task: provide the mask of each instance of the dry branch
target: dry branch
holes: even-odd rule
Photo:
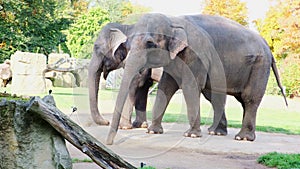
[[[76,147],[84,153],[88,155],[94,162],[103,168],[127,168],[132,169],[136,168],[129,163],[124,160],[119,156],[113,152],[88,133],[85,131],[57,108],[55,107],[55,103],[53,98],[50,94],[43,99],[39,97],[33,97],[30,102],[26,110],[34,112],[38,114],[54,128],[67,140]]]

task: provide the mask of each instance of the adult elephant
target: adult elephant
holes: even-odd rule
[[[99,125],[109,125],[109,121],[103,118],[99,112],[98,105],[98,95],[99,85],[101,73],[103,73],[104,79],[106,79],[110,71],[115,70],[124,66],[124,61],[129,51],[130,43],[126,38],[131,36],[134,26],[135,25],[124,25],[116,23],[110,23],[103,27],[97,39],[94,44],[93,55],[89,67],[89,71],[88,75],[89,81],[89,95],[90,109],[92,117],[95,123]],[[151,74],[157,73],[157,70],[146,69],[140,75],[135,77],[134,84],[133,82],[131,87],[135,90],[130,93],[130,99],[126,102],[124,111],[121,122],[119,127],[123,129],[128,129],[134,127],[148,127],[146,119],[146,112],[147,96],[148,90],[151,86],[154,80],[158,81],[160,79],[151,77]],[[131,115],[134,104],[137,116],[135,120],[131,125]]]
[[[128,93],[128,89],[135,76],[144,69],[158,67],[164,67],[164,72],[160,82],[159,88],[153,110],[153,115],[152,124],[149,128],[149,133],[163,133],[161,122],[166,107],[175,91],[181,88],[187,105],[188,117],[190,128],[183,134],[188,137],[200,137],[200,117],[199,104],[200,92],[204,93],[205,97],[211,101],[214,111],[214,120],[212,125],[209,129],[210,133],[214,133],[227,134],[227,122],[224,112],[224,108],[226,100],[226,94],[233,95],[242,105],[244,110],[241,130],[234,138],[238,140],[246,140],[253,141],[255,138],[255,125],[257,109],[265,92],[271,66],[275,74],[279,87],[282,88],[280,84],[276,66],[270,50],[264,39],[257,34],[246,29],[242,26],[230,20],[221,17],[200,15],[177,17],[168,17],[161,14],[147,14],[139,20],[134,29],[135,34],[131,40],[131,51],[127,58],[125,69],[120,91],[117,100],[110,131],[107,140],[107,144],[112,144],[117,131],[120,118],[124,103]]]

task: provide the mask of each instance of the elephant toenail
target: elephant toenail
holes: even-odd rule
[[[190,135],[188,133],[184,133],[184,136],[187,137]]]
[[[241,137],[240,136],[236,136],[235,140],[236,139],[237,140],[241,140]]]
[[[148,128],[148,123],[147,122],[143,122],[141,126],[141,128]]]
[[[191,138],[195,138],[198,137],[196,134],[191,134]]]
[[[215,135],[215,132],[214,131],[210,131],[209,134],[211,135]]]
[[[245,138],[243,138],[244,141],[248,141],[247,140],[246,136]]]
[[[149,134],[155,134],[155,132],[153,131],[149,131]]]
[[[219,136],[223,135],[219,132],[217,132],[217,135]]]

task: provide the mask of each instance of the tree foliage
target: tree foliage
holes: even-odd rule
[[[100,7],[105,10],[108,11],[110,21],[113,22],[122,22],[129,16],[133,14],[137,14],[144,13],[150,11],[150,9],[139,5],[132,4],[130,1],[126,0],[93,0],[89,3],[96,7]]]
[[[11,54],[18,50],[32,52],[37,52],[47,54],[53,51],[57,51],[61,43],[64,49],[65,35],[61,31],[68,28],[68,27],[71,22],[70,9],[71,11],[70,5],[68,0],[0,0],[0,61],[9,58]]]
[[[258,29],[261,35],[266,39],[270,46],[274,54],[277,59],[283,59],[287,57],[295,57],[300,59],[299,52],[300,54],[300,0],[292,0],[294,1],[286,0],[278,0],[277,4],[271,7],[267,13],[265,19],[258,20],[256,23]]]
[[[71,53],[71,56],[77,58],[90,58],[90,56],[92,52],[93,47],[93,43],[98,32],[105,25],[109,22],[110,22],[108,12],[99,7],[95,7],[95,8],[90,9],[88,13],[81,15],[71,26],[66,32],[67,36],[67,45]]]
[[[246,3],[239,0],[205,0],[204,4],[204,8],[202,12],[203,14],[216,15],[222,16],[233,20],[243,25],[248,25],[248,13],[246,5]]]
[[[147,11],[148,9],[143,7],[131,4],[129,1],[119,0],[98,0],[94,1],[90,1],[91,7],[88,12],[78,17],[77,19],[66,32],[67,38],[67,44],[69,51],[70,49],[71,56],[78,58],[90,58],[92,53],[93,45],[97,35],[101,28],[109,22],[122,22],[126,21],[127,24],[132,23],[131,19],[130,21],[126,20],[129,15],[140,13]]]
[[[280,70],[282,78],[283,84],[286,88],[287,94],[291,96],[300,95],[300,36],[300,0],[276,0],[275,5],[271,7],[267,13],[265,18],[260,20],[256,21],[256,25],[258,30],[262,36],[266,39],[275,57],[280,63]],[[271,82],[276,81],[271,78]],[[268,86],[274,86],[273,84]],[[275,91],[272,88],[271,91]]]

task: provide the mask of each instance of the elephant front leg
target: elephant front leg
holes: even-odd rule
[[[153,85],[153,80],[149,78],[150,79],[147,79],[143,86],[138,88],[136,94],[135,102],[136,118],[132,125],[133,125],[134,128],[147,128],[148,126],[146,115],[146,109],[148,96],[148,92],[149,88]]]
[[[172,97],[179,88],[179,87],[174,79],[169,74],[164,72],[162,76],[160,83],[159,81],[158,89],[156,97],[154,106],[152,112],[152,123],[150,127],[148,127],[148,133],[151,134],[161,134],[163,133],[163,129],[161,124],[163,116],[165,112],[167,106]]]
[[[131,123],[131,120],[133,108],[133,103],[130,99],[130,97],[128,97],[124,105],[124,107],[122,113],[121,120],[120,118],[119,128],[125,130],[132,129],[133,127]]]
[[[196,88],[192,87],[194,88],[187,87],[187,88],[184,87],[182,88],[184,97],[186,102],[187,110],[188,111],[187,113],[190,127],[184,134],[185,137],[193,137],[191,138],[201,137],[200,120],[200,97],[198,87]]]

